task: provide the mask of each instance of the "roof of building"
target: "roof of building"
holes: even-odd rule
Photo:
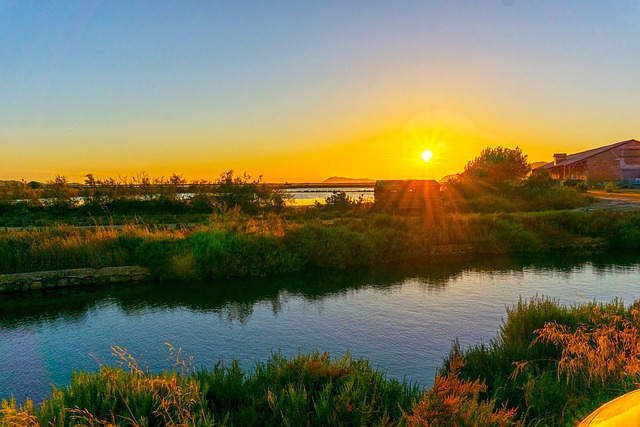
[[[573,154],[567,156],[566,159],[556,164],[553,162],[547,163],[541,168],[548,169],[555,167],[569,166],[580,162],[591,157],[595,156],[617,147],[625,144],[632,141],[637,141],[633,139],[630,139],[605,146],[581,152]]]

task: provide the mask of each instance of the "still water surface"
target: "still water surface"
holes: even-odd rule
[[[50,393],[51,385],[63,386],[68,384],[74,369],[96,371],[101,363],[115,363],[110,348],[115,345],[125,347],[154,372],[171,368],[172,362],[168,360],[167,342],[193,356],[197,367],[212,367],[215,361],[237,359],[245,369],[279,351],[288,356],[317,350],[338,357],[348,351],[355,357],[365,357],[391,377],[404,378],[428,387],[456,337],[463,347],[488,341],[496,335],[506,310],[521,298],[548,296],[567,304],[592,301],[609,301],[617,297],[630,302],[640,297],[640,254],[572,260],[560,255],[553,260],[513,260],[499,259],[440,265],[423,265],[364,272],[300,274],[272,279],[231,280],[216,283],[162,284],[155,283],[126,288],[109,287],[85,291],[74,290],[54,291],[18,296],[0,296],[0,398],[13,395],[20,401],[27,397],[39,401]]]
[[[299,206],[313,205],[317,202],[324,203],[327,198],[333,195],[337,192],[343,192],[350,198],[354,200],[361,198],[365,201],[374,201],[373,187],[305,187],[303,188],[298,188],[286,189],[285,191],[293,197],[293,204]]]

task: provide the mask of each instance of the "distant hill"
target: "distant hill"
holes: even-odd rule
[[[2,186],[18,184],[20,183],[20,181],[14,180],[0,180],[0,186]]]
[[[333,176],[323,181],[323,183],[334,184],[373,184],[377,181],[367,178],[353,178],[341,177]]]
[[[540,161],[538,162],[534,162],[530,164],[532,170],[544,165],[548,163],[549,162]]]

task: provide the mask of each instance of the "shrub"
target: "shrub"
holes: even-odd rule
[[[253,214],[261,212],[281,211],[291,199],[291,195],[283,190],[271,188],[263,182],[262,176],[254,180],[246,172],[242,175],[235,175],[233,169],[222,173],[216,183],[216,189],[212,196],[213,201],[218,210],[222,212],[237,207],[244,212]]]
[[[615,192],[619,190],[619,188],[617,184],[613,182],[607,182],[604,187],[604,191],[607,192]]]
[[[459,379],[460,370],[464,365],[464,359],[459,355],[455,355],[449,361],[448,372],[437,377],[431,390],[424,394],[422,398],[413,405],[411,411],[406,417],[409,426],[439,427],[462,426],[483,426],[502,427],[513,426],[515,423],[516,409],[495,409],[495,400],[481,400],[480,395],[486,391],[486,387],[478,378],[474,381]]]
[[[587,182],[585,181],[579,181],[574,187],[575,190],[581,193],[584,193],[588,191],[589,190],[589,186]]]
[[[315,204],[316,208],[324,210],[334,211],[343,213],[347,212],[355,207],[359,206],[364,202],[361,195],[360,198],[356,199],[350,197],[343,191],[332,191],[332,195],[325,198],[324,204],[317,202]]]

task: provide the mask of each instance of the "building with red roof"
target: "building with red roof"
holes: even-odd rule
[[[569,155],[562,153],[554,154],[554,161],[543,165],[539,169],[548,170],[553,179],[568,180],[584,180],[592,183],[607,182],[623,182],[627,184],[640,184],[640,141],[631,139],[605,146]]]

